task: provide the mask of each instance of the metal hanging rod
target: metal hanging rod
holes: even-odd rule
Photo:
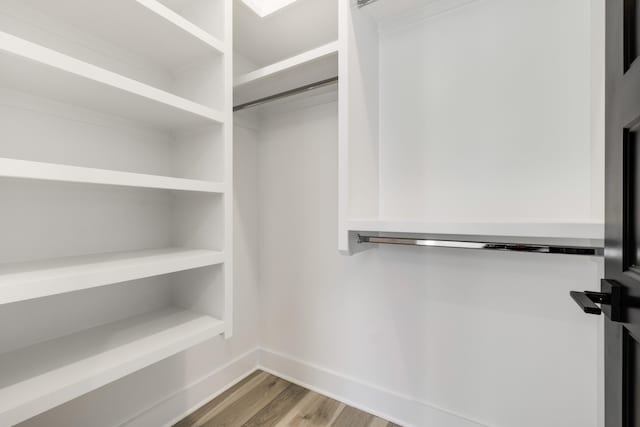
[[[309,84],[285,91],[249,102],[234,106],[233,111],[235,112],[246,109],[251,108],[281,99],[289,97],[324,87],[332,85],[338,82],[339,78],[337,76],[317,82]]]
[[[511,243],[487,242],[473,241],[453,240],[426,239],[402,237],[387,237],[363,235],[358,234],[358,244],[366,243],[434,247],[451,248],[476,249],[536,253],[593,256],[604,256],[604,251],[603,247],[589,246],[559,245]]]
[[[357,3],[360,8],[368,5],[372,3],[378,0],[358,0]]]

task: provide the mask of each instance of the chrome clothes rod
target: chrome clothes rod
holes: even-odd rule
[[[359,0],[357,1],[358,7],[363,7],[376,1],[378,0]]]
[[[539,244],[486,242],[474,241],[426,239],[399,237],[387,237],[373,236],[358,234],[358,243],[363,244],[363,243],[384,244],[432,247],[474,249],[536,253],[593,256],[604,256],[604,248],[593,246],[551,245]]]
[[[337,83],[340,77],[336,76],[334,77],[317,82],[309,84],[279,93],[262,98],[235,106],[234,105],[233,112],[255,107],[277,100],[289,97],[310,91],[331,85]]]

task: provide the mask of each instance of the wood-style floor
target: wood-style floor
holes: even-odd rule
[[[326,397],[262,371],[256,371],[178,423],[173,427],[285,427],[400,427],[394,424]]]

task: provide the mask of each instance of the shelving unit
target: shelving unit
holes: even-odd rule
[[[225,257],[222,252],[207,250],[191,250],[179,248],[162,249],[87,255],[0,265],[0,305],[113,284],[203,267],[223,264]]]
[[[480,236],[489,237],[488,243],[507,238],[513,243],[533,241],[544,243],[565,239],[579,245],[603,247],[604,232],[603,141],[598,129],[603,127],[603,118],[595,96],[602,65],[600,52],[590,52],[584,39],[565,39],[562,27],[543,28],[550,5],[540,1],[527,13],[510,3],[500,10],[495,4],[468,0],[376,0],[359,8],[357,2],[340,2],[339,179],[339,250],[347,255],[372,246],[357,244],[357,232],[392,237],[394,233],[429,236],[451,235],[470,240]],[[552,14],[579,27],[584,25],[569,8],[560,8]],[[516,36],[509,28],[515,18],[520,26]],[[573,57],[562,54],[569,51],[576,53]],[[496,45],[497,39],[510,41]],[[592,74],[582,72],[592,66]],[[592,107],[577,110],[576,105]]]
[[[234,105],[240,104],[269,96],[309,84],[315,83],[338,75],[338,41],[327,44],[295,56],[259,69],[236,77],[234,83]]]
[[[96,36],[114,45],[126,45],[134,53],[168,69],[176,69],[197,59],[212,54],[223,54],[226,48],[222,41],[177,13],[158,0],[115,0],[97,3],[78,0],[62,0],[54,2],[43,0],[26,0],[25,3],[34,8],[76,27],[89,31]]]
[[[129,187],[208,193],[224,193],[224,184],[204,181],[152,175],[64,165],[4,158],[0,158],[0,177],[49,181]]]
[[[0,355],[0,370],[3,374],[0,378],[0,425],[14,425],[38,413],[45,411],[138,370],[221,334],[224,330],[224,323],[212,317],[178,309],[167,309],[122,320],[67,336],[55,339],[16,351]]]
[[[0,77],[5,85],[18,90],[127,118],[136,121],[141,121],[149,125],[172,128],[224,122],[224,113],[207,107],[79,60],[0,31]]]
[[[0,5],[0,119],[5,134],[0,143],[0,183],[9,208],[0,211],[0,233],[5,244],[0,250],[0,313],[4,320],[36,305],[42,308],[20,321],[20,328],[3,328],[0,334],[0,425],[13,425],[205,341],[233,333],[232,221],[233,217],[233,151],[232,0],[213,0],[197,3],[180,0],[117,0],[105,2],[26,0],[10,0]],[[73,300],[101,306],[99,317],[74,308]]]

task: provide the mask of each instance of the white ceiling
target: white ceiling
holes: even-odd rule
[[[255,13],[261,17],[264,17],[273,13],[291,4],[298,0],[242,0],[248,7],[252,9]]]
[[[261,17],[242,0],[236,0],[234,7],[234,48],[236,52],[245,57],[259,67],[268,65],[333,41],[338,39],[338,2],[343,0],[299,0],[295,1],[287,0],[249,0],[258,3],[264,1],[274,7],[279,3],[282,7],[265,16]]]

